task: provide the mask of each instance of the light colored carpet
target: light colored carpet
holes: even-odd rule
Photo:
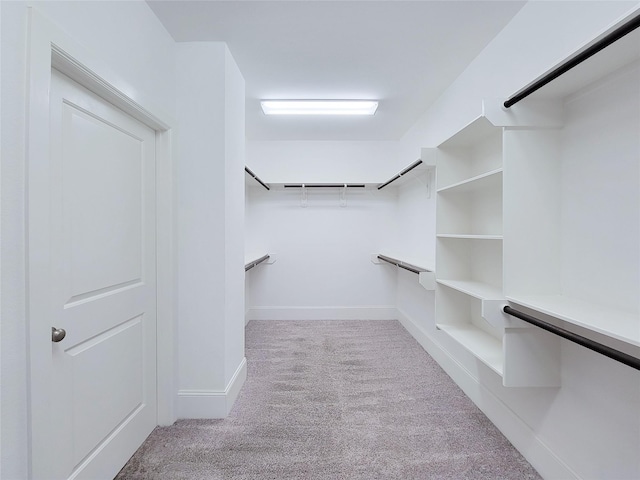
[[[539,475],[397,321],[251,321],[246,330],[246,354],[248,362],[248,379],[229,417],[223,420],[182,420],[170,427],[157,428],[121,471],[117,479],[145,480],[156,479],[189,480],[334,479],[364,480],[385,479],[540,479]]]

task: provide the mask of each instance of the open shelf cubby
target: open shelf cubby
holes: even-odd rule
[[[474,178],[447,188],[438,190],[437,219],[438,234],[483,235],[502,235],[502,170],[500,169]]]
[[[502,129],[494,126],[483,115],[474,120],[459,132],[438,146],[437,160],[438,174],[438,191],[454,187],[460,184],[481,180],[485,175],[502,169]]]
[[[471,238],[438,237],[436,243],[436,264],[437,280],[472,282],[484,285],[496,292],[502,292],[502,240]]]
[[[503,375],[502,332],[498,329],[491,326],[482,316],[482,308],[481,299],[466,294],[445,284],[439,283],[436,290],[437,300],[436,307],[437,327],[458,342],[499,375]]]

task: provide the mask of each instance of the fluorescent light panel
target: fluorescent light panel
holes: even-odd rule
[[[260,104],[265,115],[374,115],[378,106],[378,101],[346,100],[263,100]]]

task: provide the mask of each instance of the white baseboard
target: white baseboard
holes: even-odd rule
[[[545,479],[579,479],[578,475],[552,451],[518,415],[474,377],[427,333],[402,311],[397,309],[397,318],[404,327],[446,372],[465,393],[496,426],[515,447]]]
[[[221,391],[211,390],[180,390],[178,393],[178,418],[183,419],[204,419],[224,418],[228,416],[247,377],[247,366],[246,359],[244,357],[225,389]]]
[[[397,317],[397,308],[390,306],[358,306],[356,307],[252,307],[247,310],[246,321],[253,320],[395,320]]]

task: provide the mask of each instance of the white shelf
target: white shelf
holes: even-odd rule
[[[525,296],[506,296],[509,301],[593,331],[604,335],[640,347],[640,319],[638,315],[619,311],[597,304],[573,298],[557,295],[527,295]]]
[[[392,265],[418,274],[418,278],[419,284],[427,290],[432,291],[435,289],[435,274],[433,266],[429,268],[417,265],[415,262],[410,262],[398,259],[398,256],[394,255],[388,255],[380,253],[381,254],[371,254],[371,263],[380,264]],[[379,256],[386,257],[387,260],[384,260]]]
[[[494,126],[484,117],[478,117],[452,137],[440,145],[437,150],[438,179],[437,183],[439,189],[457,186],[479,179],[491,172],[499,171],[502,167],[502,129]]]
[[[455,235],[464,237],[480,235],[485,236],[498,236],[503,234],[503,222],[502,169],[498,168],[447,186],[438,190],[437,219],[437,233],[444,235]]]
[[[245,272],[250,270],[255,267],[259,265],[266,264],[271,264],[275,263],[276,259],[276,255],[271,253],[271,254],[267,253],[262,255],[249,257],[245,256]]]
[[[601,52],[594,55],[530,95],[526,100],[557,100],[566,97],[599,80],[607,73],[618,70],[640,59],[640,29],[636,29],[608,46]],[[637,15],[640,10],[636,7],[634,11],[604,32],[580,48],[567,58],[573,58],[582,51]],[[552,67],[528,84],[536,82],[537,80],[560,67],[567,60],[564,59]],[[523,90],[526,86],[519,90]]]
[[[437,238],[461,239],[482,240],[499,240],[499,241],[503,240],[503,235],[481,235],[459,234],[437,234]]]
[[[262,258],[266,255],[270,255],[267,253],[263,253],[265,254],[257,255],[245,256],[245,265],[256,262],[258,260]]]
[[[457,149],[462,148],[466,148],[477,145],[487,138],[495,134],[496,128],[492,123],[483,116],[479,116],[470,122],[457,133],[439,145],[438,148],[453,148]]]
[[[451,191],[455,191],[457,193],[463,193],[484,188],[501,188],[502,176],[503,168],[499,168],[455,183],[441,188],[437,188],[437,193],[442,193]]]
[[[501,289],[495,286],[480,282],[475,281],[461,280],[437,279],[436,283],[443,285],[479,299],[497,300],[503,298]]]
[[[429,158],[434,153],[429,154],[428,149],[422,149],[423,153],[424,159],[419,159],[414,162],[393,176],[388,180],[377,185],[375,189],[380,190],[389,187],[397,188],[412,180],[414,180],[429,171],[434,169],[435,167],[433,159]],[[425,181],[429,182],[430,178]]]
[[[375,187],[379,190],[389,187],[398,187],[405,184],[409,181],[417,178],[421,175],[435,168],[435,165],[431,164],[432,159],[419,159],[406,167],[406,168],[396,174],[386,181],[379,184]]]
[[[395,263],[398,267],[403,268],[400,266],[407,266],[411,268],[414,268],[423,272],[427,272],[434,273],[434,267],[427,267],[419,264],[421,261],[406,260],[407,256],[401,255],[393,255],[385,253],[375,253],[377,254],[372,254],[371,259],[372,262],[378,264],[386,264],[390,265],[393,264],[377,257],[382,256],[387,258]],[[404,257],[404,260],[399,259]]]
[[[411,180],[418,178],[422,175],[436,168],[432,163],[433,159],[427,159],[423,160],[419,159],[411,164],[384,183],[377,182],[345,181],[321,181],[301,182],[297,180],[293,181],[278,181],[266,183],[261,180],[256,174],[245,166],[245,184],[249,187],[256,187],[260,186],[266,189],[281,190],[292,190],[306,186],[311,191],[318,189],[331,189],[340,190],[346,185],[350,192],[366,190],[369,191],[376,191],[388,187],[392,187],[397,188]],[[427,182],[431,181],[427,178]]]
[[[305,182],[294,181],[290,182],[271,182],[268,184],[272,190],[276,190],[280,191],[284,190],[289,191],[300,192],[304,185],[308,192],[321,191],[340,192],[347,186],[347,190],[350,195],[356,193],[367,190],[374,190],[377,184],[362,182],[344,182],[340,181],[336,182],[332,181],[326,182]]]
[[[494,371],[501,376],[503,375],[503,350],[501,341],[478,328],[471,325],[459,325],[437,324],[437,328],[446,333]]]

